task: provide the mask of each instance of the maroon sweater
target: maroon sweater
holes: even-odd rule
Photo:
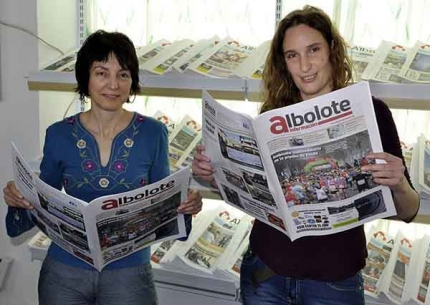
[[[330,281],[341,280],[354,275],[365,266],[365,260],[367,256],[366,242],[363,225],[343,232],[330,235],[303,237],[292,242],[286,235],[262,222],[255,220],[250,239],[251,248],[267,266],[277,274],[290,277]],[[391,112],[385,103],[379,99],[373,98],[373,103],[379,129],[383,150],[388,153],[403,159],[400,143],[396,127]],[[409,174],[405,170],[405,175],[411,185]]]

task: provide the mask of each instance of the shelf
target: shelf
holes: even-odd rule
[[[215,99],[238,100],[261,101],[261,80],[212,78],[195,75],[188,75],[171,73],[162,76],[152,75],[140,72],[140,80],[143,85],[141,95],[154,96],[196,98],[201,98],[201,90],[207,90]],[[370,82],[371,94],[383,100],[392,108],[423,110],[430,110],[430,84],[405,84],[383,83]],[[74,73],[43,71],[37,71],[29,73],[28,80],[28,86],[30,90],[53,91],[65,91],[72,92],[76,87],[76,82]]]

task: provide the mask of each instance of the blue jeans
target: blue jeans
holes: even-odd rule
[[[38,289],[40,305],[157,305],[157,297],[150,263],[144,264],[134,267],[98,271],[73,267],[47,257],[44,261],[40,273]]]
[[[244,305],[280,305],[291,304],[314,305],[365,305],[364,297],[363,282],[360,272],[349,278],[339,281],[330,282],[292,278],[278,275],[272,275],[265,279],[257,283],[255,279],[254,272],[266,267],[262,260],[248,249],[244,256],[241,267],[241,277],[240,281],[241,289],[241,296]]]

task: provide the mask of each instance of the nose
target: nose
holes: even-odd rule
[[[306,56],[301,56],[300,59],[300,68],[302,72],[308,72],[311,68],[311,63],[308,57]]]
[[[118,81],[116,76],[111,76],[109,79],[109,88],[112,89],[117,89],[118,87]]]

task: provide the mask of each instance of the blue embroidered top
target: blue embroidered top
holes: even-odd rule
[[[168,176],[170,172],[168,158],[168,132],[164,124],[152,118],[135,113],[129,125],[114,138],[112,145],[110,158],[106,166],[101,166],[99,149],[95,138],[84,128],[79,119],[79,114],[65,119],[52,125],[47,129],[44,148],[44,156],[40,168],[41,172],[40,177],[43,181],[60,190],[64,187],[65,191],[70,195],[88,202],[98,197],[128,191],[155,182]],[[31,229],[33,225],[25,210],[9,207],[6,223],[9,235],[13,237]],[[89,269],[93,268],[67,252],[53,242],[48,251],[48,256],[69,265]],[[146,248],[108,265],[106,269],[134,266],[142,263],[149,262],[150,248]],[[186,217],[186,224],[190,224],[190,217]]]

